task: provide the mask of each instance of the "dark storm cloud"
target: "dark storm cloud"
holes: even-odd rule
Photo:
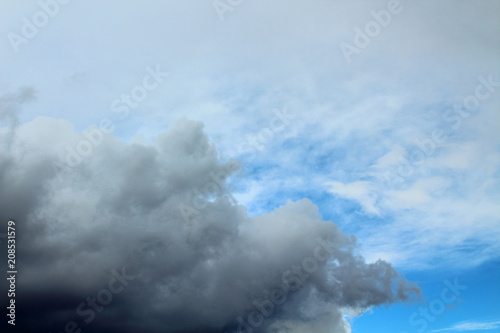
[[[419,289],[401,278],[387,262],[367,264],[355,252],[356,242],[354,237],[342,233],[333,222],[323,221],[316,206],[307,199],[288,203],[272,212],[256,217],[248,217],[245,208],[231,200],[229,188],[222,176],[238,168],[234,162],[222,163],[199,122],[181,120],[173,127],[157,137],[153,145],[125,144],[110,135],[104,135],[77,167],[66,169],[54,168],[54,162],[63,162],[68,149],[62,155],[56,147],[61,141],[69,146],[86,139],[84,135],[76,134],[66,122],[40,117],[18,128],[15,149],[9,150],[2,146],[2,166],[0,170],[0,221],[15,219],[17,227],[17,251],[19,272],[17,284],[18,324],[26,332],[64,332],[66,323],[73,321],[82,332],[230,332],[234,331],[249,332],[254,323],[253,332],[349,332],[341,313],[345,309],[359,309],[402,301],[419,294]],[[179,207],[186,205],[195,210],[196,221],[189,224]],[[3,141],[10,133],[5,128],[0,131]],[[200,193],[207,198],[192,198]],[[92,306],[92,298],[99,300]]]

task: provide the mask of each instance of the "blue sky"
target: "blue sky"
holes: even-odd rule
[[[500,5],[493,1],[238,1],[223,10],[210,1],[73,1],[58,5],[58,10],[29,37],[23,36],[25,17],[30,22],[43,7],[36,1],[2,1],[0,84],[2,95],[15,93],[21,87],[33,87],[35,99],[25,103],[15,117],[22,127],[40,117],[63,120],[67,131],[80,133],[106,119],[114,126],[113,134],[122,142],[148,144],[182,117],[201,122],[221,161],[239,160],[244,170],[230,179],[232,194],[252,217],[267,213],[291,201],[309,198],[318,208],[323,219],[335,222],[343,232],[354,234],[360,243],[359,252],[367,261],[386,260],[423,290],[423,302],[362,309],[357,317],[349,318],[352,333],[395,332],[500,332],[500,204],[500,118],[499,107],[500,73]],[[141,85],[150,71],[163,73],[146,95],[135,100],[124,117],[112,104]],[[441,292],[456,279],[467,288],[441,312]],[[417,313],[422,309],[436,312],[432,321]],[[64,155],[65,141],[52,147]],[[8,126],[10,117],[3,115],[2,127]],[[347,44],[357,52],[345,53]],[[357,31],[365,31],[364,42]],[[12,38],[25,38],[21,44]]]

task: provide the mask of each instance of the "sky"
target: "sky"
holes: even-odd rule
[[[9,280],[1,282],[2,308],[15,299],[15,326],[7,322],[13,318],[3,314],[3,332],[102,332],[327,333],[500,332],[500,98],[500,2],[491,0],[463,1],[254,0],[162,1],[1,0],[0,7],[0,208],[2,268],[7,273],[8,221],[15,221],[16,297],[8,296]]]

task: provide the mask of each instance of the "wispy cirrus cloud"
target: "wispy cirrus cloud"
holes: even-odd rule
[[[460,332],[490,330],[495,329],[500,327],[500,321],[488,322],[478,322],[468,321],[470,322],[466,322],[458,323],[448,328],[446,328],[430,331],[433,332]]]
[[[357,201],[363,208],[367,213],[374,214],[378,215],[380,213],[378,208],[375,207],[376,196],[374,195],[372,190],[373,186],[370,182],[362,181],[356,181],[351,183],[345,184],[341,182],[337,181],[330,181],[325,183],[329,187],[328,191],[339,196]]]

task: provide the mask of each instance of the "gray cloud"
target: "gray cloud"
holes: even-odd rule
[[[307,199],[291,202],[267,214],[255,217],[248,216],[245,208],[229,198],[231,188],[222,176],[235,167],[234,163],[220,161],[216,150],[204,132],[202,123],[183,119],[157,137],[152,145],[126,144],[108,134],[79,165],[62,174],[53,164],[62,159],[55,142],[76,142],[86,137],[71,131],[71,125],[63,121],[40,117],[19,127],[16,149],[2,148],[0,175],[0,221],[15,219],[17,227],[17,252],[19,271],[17,284],[18,324],[24,332],[63,331],[68,321],[74,321],[83,332],[232,332],[249,328],[262,317],[254,332],[349,332],[341,311],[345,309],[359,309],[409,300],[420,294],[419,288],[401,278],[396,270],[383,260],[369,265],[357,253],[355,236],[345,234],[332,222],[322,220],[315,205]],[[122,270],[133,277],[102,311],[92,309],[86,300],[112,288],[110,282]],[[193,205],[193,196],[202,193],[203,209],[197,209],[197,223],[187,223],[179,208],[181,204]],[[9,128],[1,128],[2,141],[9,135]],[[212,175],[222,175],[216,187]],[[276,297],[280,290],[286,299]]]
[[[19,114],[21,105],[31,101],[35,98],[36,93],[34,87],[29,86],[19,88],[15,93],[4,94],[0,98],[0,123],[6,124],[10,129],[9,133],[3,142],[9,150],[11,146],[14,139],[16,127],[20,125]]]

